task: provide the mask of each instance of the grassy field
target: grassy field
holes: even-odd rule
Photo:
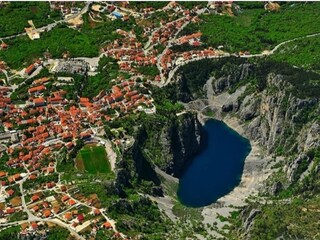
[[[81,149],[76,159],[76,167],[80,170],[85,170],[89,173],[93,174],[100,173],[109,173],[111,170],[109,161],[108,161],[105,149],[101,146],[87,145]]]

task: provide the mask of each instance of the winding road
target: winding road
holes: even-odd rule
[[[187,60],[181,64],[177,65],[174,69],[169,72],[167,80],[163,85],[164,86],[165,86],[170,83],[175,74],[179,68],[191,62],[197,61],[205,59],[214,59],[230,57],[250,58],[261,57],[265,57],[273,54],[282,46],[286,44],[294,41],[301,40],[307,38],[320,36],[320,33],[314,33],[316,34],[312,34],[301,37],[299,37],[292,39],[284,41],[275,46],[272,50],[263,52],[258,54],[253,54],[243,55],[239,56],[236,54],[225,53],[224,55],[214,56],[200,57]]]
[[[90,1],[88,2],[87,2],[85,6],[81,11],[76,14],[70,16],[64,19],[57,21],[54,22],[49,24],[35,29],[36,30],[40,32],[46,31],[50,31],[51,30],[59,24],[66,22],[79,16],[80,15],[82,15],[88,11],[89,7],[92,2]],[[26,35],[26,32],[22,32],[14,35],[3,37],[0,38],[0,40],[4,40]]]
[[[25,195],[23,187],[23,183],[27,180],[29,175],[31,175],[29,171],[19,182],[18,180],[19,188],[19,189],[21,193],[21,197],[23,212],[27,213],[29,219],[25,220],[12,222],[6,223],[1,223],[0,226],[4,231],[5,227],[13,226],[25,223],[36,222],[48,222],[56,224],[64,228],[68,229],[69,232],[78,239],[82,240],[86,240],[80,235],[67,224],[58,219],[42,218],[40,218],[32,214],[28,208],[25,201]]]
[[[174,67],[168,74],[167,80],[162,72],[161,61],[162,58],[166,52],[172,45],[183,28],[188,25],[190,21],[186,21],[173,35],[173,37],[169,40],[167,45],[160,55],[157,58],[157,63],[156,65],[160,73],[161,81],[158,87],[163,87],[170,83],[178,70],[183,66],[191,62],[198,61],[205,59],[214,59],[230,57],[250,58],[265,57],[273,54],[282,46],[288,43],[308,38],[320,36],[320,33],[316,33],[284,41],[275,46],[272,50],[263,52],[258,54],[251,54],[239,56],[236,54],[225,53],[221,55],[194,58],[186,61]],[[32,214],[26,205],[23,187],[23,182],[26,180],[30,173],[26,174],[28,175],[18,182],[21,194],[23,211],[28,214],[28,219],[26,220],[8,223],[0,224],[0,227],[5,227],[34,221],[38,221],[54,223],[69,230],[71,234],[75,236],[78,239],[84,240],[85,239],[67,224],[58,219],[44,218],[40,218]],[[62,20],[60,20],[36,29],[39,31],[50,31],[59,24],[66,22],[87,12],[91,3],[92,2],[87,2],[85,7],[80,12]],[[108,156],[111,161],[112,170],[115,168],[116,156],[112,149],[111,143],[105,139],[95,136],[95,139],[104,142],[109,154]],[[100,58],[106,54],[104,52],[97,57],[91,58],[77,58],[87,61],[93,65],[97,66]],[[144,48],[145,52],[150,49],[150,41],[153,33],[160,28],[156,28],[151,34]],[[20,36],[26,35],[26,33],[20,33],[15,35],[0,38],[0,40],[9,39]],[[114,221],[110,219],[102,212],[103,217],[107,220],[112,223],[113,228],[115,229],[115,225]],[[6,77],[7,84],[8,86],[10,78],[6,70],[2,70],[2,71]],[[76,201],[89,208],[90,206],[77,200]],[[26,80],[12,88],[14,88],[21,86]],[[208,107],[213,105],[208,105],[204,107],[201,111]],[[215,105],[213,107],[222,107],[219,105]],[[181,112],[182,115],[185,112]],[[123,234],[122,237],[126,237]]]

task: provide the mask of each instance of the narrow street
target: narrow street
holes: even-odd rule
[[[1,69],[0,72],[1,74],[1,72],[4,73],[5,77],[6,77],[5,81],[5,85],[7,85],[8,87],[9,83],[9,77],[7,71],[5,69]]]
[[[36,69],[30,76],[26,74],[25,69],[18,71],[9,71],[3,70],[5,86],[7,101],[4,113],[6,118],[3,122],[3,132],[18,139],[5,142],[6,150],[20,147],[27,152],[15,155],[8,151],[8,160],[3,163],[15,169],[20,160],[21,177],[12,179],[3,189],[18,192],[18,186],[21,193],[21,203],[13,208],[17,211],[22,211],[23,215],[27,215],[27,219],[19,221],[0,223],[0,232],[7,227],[24,223],[39,222],[53,223],[67,229],[77,239],[85,240],[81,231],[92,223],[91,227],[95,229],[104,228],[101,222],[106,221],[110,223],[110,230],[120,234],[123,239],[127,237],[116,230],[116,221],[110,218],[113,212],[108,213],[102,206],[106,206],[104,201],[100,201],[103,197],[83,191],[82,184],[89,188],[108,179],[104,174],[100,179],[93,173],[89,176],[90,171],[86,169],[87,173],[65,170],[57,171],[57,163],[67,160],[70,167],[74,171],[74,161],[78,160],[80,145],[77,140],[85,142],[89,139],[104,146],[112,171],[117,174],[117,161],[121,158],[119,149],[127,149],[134,141],[134,133],[130,137],[126,126],[117,130],[117,125],[108,125],[112,131],[116,130],[116,134],[110,134],[110,140],[102,137],[107,132],[107,121],[113,121],[144,110],[148,114],[155,114],[157,100],[151,92],[149,82],[161,88],[166,86],[172,82],[180,68],[192,62],[208,59],[237,58],[263,58],[281,52],[281,47],[289,43],[308,38],[320,36],[320,32],[283,41],[271,49],[255,54],[230,53],[222,51],[220,47],[216,49],[206,46],[201,41],[200,37],[186,38],[187,42],[183,42],[180,33],[191,21],[200,22],[193,16],[203,14],[200,10],[187,18],[186,15],[177,15],[177,19],[169,22],[163,21],[161,27],[149,28],[144,33],[146,43],[142,40],[138,42],[135,33],[125,33],[121,37],[126,36],[133,39],[127,42],[123,41],[116,44],[112,43],[106,47],[102,47],[104,52],[93,58],[83,57],[74,58],[70,60],[54,59],[46,60],[39,65],[35,64]],[[214,115],[215,118],[222,118],[223,105],[236,100],[245,90],[245,86],[240,87],[232,94],[218,95],[214,90],[212,83],[216,83],[214,77],[210,77],[205,86],[207,99],[199,99],[186,103],[183,111],[175,115],[180,116],[189,111],[195,112],[205,119],[210,115],[205,116],[204,109],[208,114],[208,108],[212,108],[212,112],[216,110],[221,115]],[[39,90],[34,95],[32,87],[38,88],[39,81],[34,81],[28,90],[29,82],[51,63],[58,64],[64,61],[73,66],[78,66],[71,60],[83,60],[86,71],[79,71],[80,67],[75,72],[85,75],[85,80],[63,80],[59,81],[59,74],[63,71],[57,67],[56,72],[49,69],[48,79],[38,79],[44,82]],[[99,73],[97,69],[100,59],[105,56],[113,59],[112,64],[117,65],[116,73],[126,73],[129,77],[123,77],[120,82],[120,76],[106,78],[101,77],[104,72],[97,76],[98,82],[91,85],[91,80],[88,76],[88,63],[92,74]],[[57,26],[87,13],[92,2],[88,2],[77,14],[35,29],[40,32],[50,31]],[[247,189],[255,188],[257,183],[266,176],[257,170],[257,174],[250,179],[244,180],[249,188],[239,187],[237,198],[247,195]],[[172,210],[172,203],[170,198],[157,199],[150,196],[156,202],[166,211],[172,220],[176,220]],[[156,166],[155,172],[164,179],[178,185],[179,179],[167,175]],[[96,89],[84,89],[83,93],[92,93],[96,90],[100,91],[99,95],[91,96],[83,96],[81,89],[87,85]],[[259,148],[255,146],[254,153],[251,157],[252,162],[261,160]],[[226,118],[226,122],[235,129],[241,127],[235,120]],[[218,216],[210,214],[210,209],[203,212],[210,223]],[[10,207],[2,209],[10,209],[12,205],[8,204],[10,199],[18,195],[6,194],[3,201]],[[61,92],[55,84],[81,86],[81,88],[64,88]],[[29,94],[26,98],[18,96],[20,101],[14,100],[13,96],[20,94],[25,88]],[[25,31],[15,35],[3,37],[0,41],[26,35]],[[169,28],[166,24],[170,24],[170,29],[166,33],[166,38],[160,38],[162,29]],[[276,133],[276,119],[269,129],[271,133]],[[33,173],[33,180],[40,176],[44,178],[46,182],[42,179],[30,183],[29,178]],[[226,195],[225,202],[234,203],[231,195]],[[58,210],[51,208],[54,201],[59,202]],[[13,220],[7,210],[5,222]],[[101,80],[110,81],[116,85],[105,85]],[[12,172],[8,170],[3,176],[9,178]],[[79,207],[87,211],[72,212]],[[146,156],[152,160],[152,155],[146,150]],[[65,177],[67,173],[76,175],[71,178]],[[23,159],[30,151],[35,151],[27,158]],[[72,214],[70,218],[64,217],[65,213]],[[48,201],[45,208],[39,204]],[[134,97],[138,97],[142,100],[133,101]],[[137,71],[140,66],[147,67],[141,70]],[[50,101],[53,96],[59,100]],[[40,106],[36,113],[33,108]],[[101,192],[110,193],[104,188]],[[142,60],[134,59],[139,55]],[[157,32],[158,38],[152,38]],[[83,220],[89,214],[94,215]],[[200,46],[195,51],[193,46]],[[103,164],[97,163],[99,169]],[[37,205],[38,210],[31,209]],[[69,98],[67,91],[73,96]],[[34,168],[38,160],[39,166]],[[60,200],[67,196],[68,200]],[[39,196],[31,197],[40,192]],[[169,49],[180,44],[177,48]],[[136,121],[133,127],[137,128]],[[8,110],[9,103],[12,108]],[[99,158],[95,155],[92,159]],[[93,223],[93,218],[98,221]],[[128,43],[132,43],[132,49]],[[149,76],[148,71],[153,72]],[[75,202],[69,203],[69,199]],[[47,215],[44,211],[50,211]],[[47,178],[50,173],[54,174]],[[56,157],[52,159],[47,156]],[[189,46],[185,48],[185,43]],[[108,68],[108,63],[104,67]],[[51,146],[56,144],[61,146]]]

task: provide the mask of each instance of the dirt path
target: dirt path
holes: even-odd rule
[[[156,202],[160,210],[162,210],[167,216],[168,217],[174,222],[176,222],[178,219],[174,214],[172,211],[173,206],[174,206],[172,198],[166,195],[163,197],[155,197],[148,195],[148,197],[152,200]]]
[[[174,222],[178,221],[177,220],[177,218],[172,211],[172,209],[176,200],[171,197],[167,195],[166,195],[163,197],[154,197],[149,195],[149,196],[153,201],[157,202],[159,208]],[[179,179],[172,176],[166,173],[160,169],[156,166],[155,165],[155,170],[157,174],[164,178],[168,185],[169,184],[177,184],[179,183]]]
[[[110,141],[106,141],[105,146],[108,158],[110,163],[111,169],[113,171],[115,171],[116,165],[117,154],[115,153],[113,149]]]

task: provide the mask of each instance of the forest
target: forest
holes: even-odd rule
[[[54,11],[50,10],[49,2],[41,2],[35,1],[31,2],[22,2],[14,1],[16,2],[4,3],[5,6],[1,7],[0,16],[0,37],[4,37],[24,32],[24,27],[30,27],[27,20],[33,20],[34,25],[38,28],[47,24],[52,23],[56,20],[61,20],[61,13],[58,11]]]
[[[203,32],[202,41],[210,46],[217,47],[222,45],[224,50],[231,52],[248,51],[251,53],[258,53],[264,50],[270,50],[278,44],[283,41],[298,37],[306,36],[306,35],[320,32],[320,24],[319,26],[320,16],[319,14],[320,8],[320,3],[293,3],[289,2],[281,5],[281,9],[277,12],[266,12],[261,5],[251,5],[251,8],[245,8],[234,16],[209,14],[200,15],[202,22],[189,24],[179,35],[183,35],[199,31]]]

